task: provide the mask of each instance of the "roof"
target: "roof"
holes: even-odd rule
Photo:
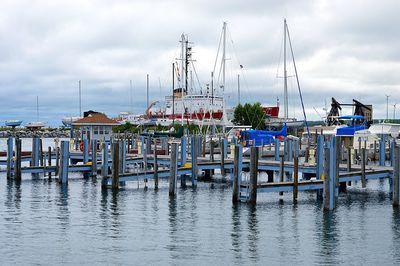
[[[72,125],[76,126],[83,125],[118,125],[120,124],[116,121],[107,117],[105,114],[99,113],[92,113],[87,116],[72,123]]]

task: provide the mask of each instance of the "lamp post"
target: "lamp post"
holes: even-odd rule
[[[396,107],[397,103],[396,103],[392,106],[394,107],[393,110],[393,120],[397,119],[396,118]]]

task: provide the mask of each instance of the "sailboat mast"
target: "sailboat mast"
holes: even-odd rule
[[[226,22],[224,22],[223,25],[223,42],[222,65],[222,87],[223,93],[224,95],[225,85],[225,72],[226,54]]]
[[[226,56],[226,22],[224,22],[223,25],[223,45],[222,64],[222,98],[223,118],[223,133],[225,133],[226,123],[227,125],[227,120],[225,106],[225,99],[224,95],[225,89],[225,74]]]
[[[185,52],[185,37],[183,33],[182,32],[181,39],[181,84],[182,96],[183,94],[183,82],[185,79],[185,60],[184,56]]]
[[[175,79],[175,73],[174,75],[175,67],[175,63],[172,63],[172,121],[173,121],[172,125],[174,126],[175,118],[175,98],[174,89],[175,83],[174,85]]]
[[[287,77],[286,58],[286,40],[287,28],[286,19],[284,19],[284,49],[283,53],[284,57],[284,119],[287,120],[288,118],[288,99],[287,82]]]

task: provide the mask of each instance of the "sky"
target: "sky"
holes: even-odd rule
[[[238,103],[237,86],[237,75],[240,75],[241,102],[260,102],[266,105],[276,105],[277,97],[283,104],[283,61],[282,54],[283,32],[283,19],[287,20],[306,112],[309,120],[318,120],[324,116],[325,101],[329,109],[331,96],[342,103],[350,103],[354,98],[366,104],[373,104],[375,119],[386,118],[388,101],[388,118],[400,117],[400,107],[396,116],[394,104],[400,103],[400,36],[398,28],[400,24],[400,0],[299,0],[295,1],[255,0],[188,0],[184,1],[162,0],[137,1],[133,0],[46,0],[0,0],[0,123],[10,119],[21,119],[25,123],[37,120],[37,95],[39,100],[39,119],[54,127],[60,125],[63,116],[79,116],[79,97],[78,80],[82,83],[82,110],[97,110],[113,117],[124,111],[143,113],[146,106],[146,75],[149,75],[150,101],[163,100],[172,90],[171,66],[180,56],[180,37],[182,33],[187,35],[193,47],[193,56],[197,77],[193,77],[194,91],[209,84],[211,73],[214,69],[223,23],[227,22],[226,55],[226,74],[225,97],[228,106],[232,107]],[[288,59],[289,115],[302,119],[301,106],[292,63]],[[352,111],[344,109],[346,115]]]

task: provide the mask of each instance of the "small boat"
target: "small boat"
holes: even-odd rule
[[[77,117],[70,116],[68,117],[63,117],[62,121],[63,125],[67,126],[67,127],[71,126],[72,123],[80,119],[82,119],[82,117],[76,116]]]
[[[42,122],[31,122],[27,124],[26,125],[25,127],[30,130],[38,130],[44,127],[46,125]]]
[[[5,125],[8,127],[16,127],[21,125],[22,124],[22,120],[7,120],[6,122],[5,120]]]

